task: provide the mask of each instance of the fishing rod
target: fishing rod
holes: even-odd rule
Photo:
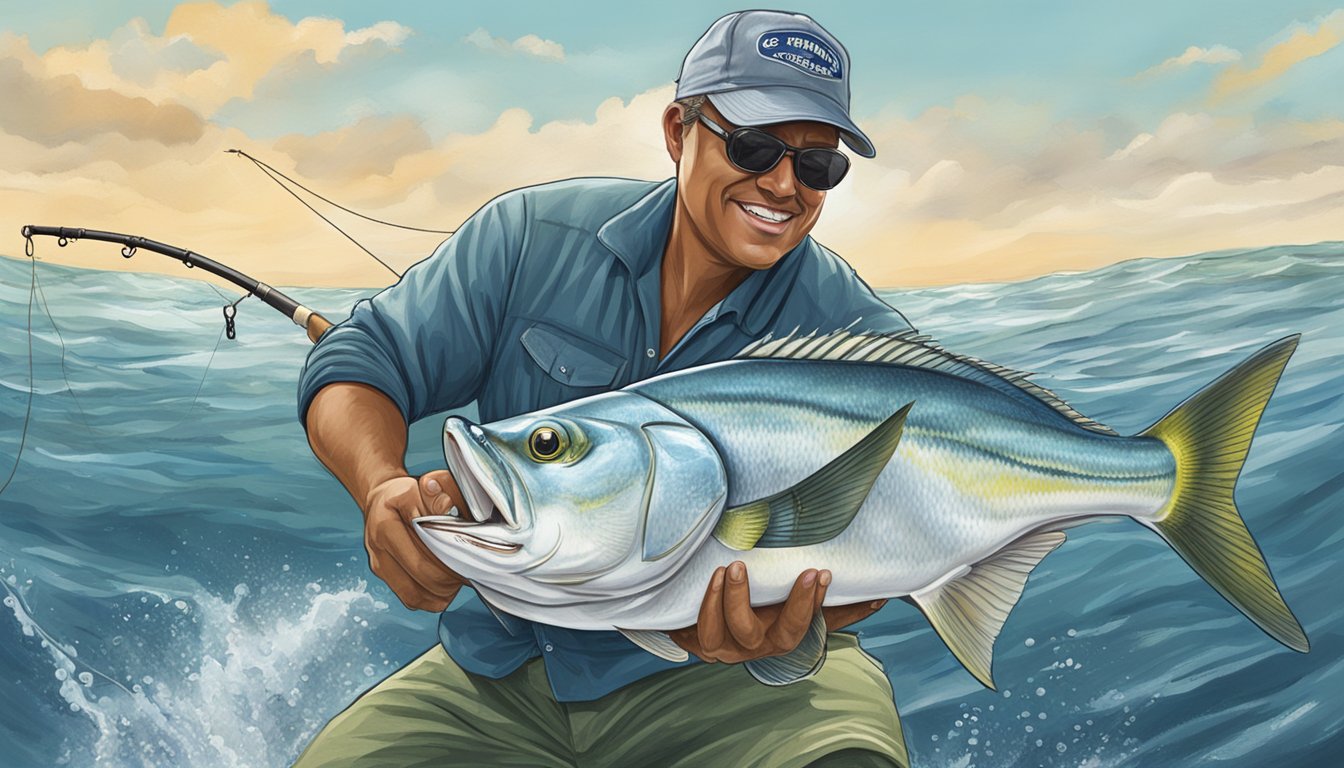
[[[122,245],[121,255],[128,259],[141,249],[170,257],[182,262],[188,268],[200,268],[231,282],[288,317],[297,325],[305,330],[310,341],[314,343],[333,325],[326,318],[269,285],[195,252],[143,237],[112,232],[80,228],[27,225],[20,230],[28,245],[28,256],[32,255],[31,243],[34,236],[58,237],[58,245],[64,247],[72,241],[84,239],[108,242]],[[223,308],[229,338],[234,338],[233,319],[237,302]]]

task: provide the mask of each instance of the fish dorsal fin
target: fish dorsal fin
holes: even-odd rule
[[[1021,597],[1028,575],[1044,557],[1064,542],[1066,535],[1058,530],[1030,534],[971,567],[965,573],[925,591],[914,593],[910,597],[926,616],[937,633],[964,667],[986,686],[994,690],[992,674],[993,645],[1009,613]]]
[[[826,541],[837,535],[849,525],[866,499],[873,484],[890,459],[900,439],[905,420],[912,406],[912,401],[889,417],[842,454],[793,487],[768,497],[725,510],[714,532],[715,537],[727,546],[739,550],[747,550],[759,547],[783,547],[804,546]]]
[[[1046,404],[1077,425],[1090,431],[1113,436],[1117,434],[1113,429],[1083,415],[1051,391],[1029,380],[1030,373],[1018,371],[946,350],[926,336],[911,331],[882,335],[854,334],[843,330],[828,334],[790,335],[776,340],[768,336],[746,347],[734,357],[741,358],[802,359],[880,363],[909,366],[945,372],[980,382],[1009,393],[1024,392]]]
[[[683,662],[688,660],[689,656],[688,652],[679,646],[664,632],[652,630],[634,630],[617,628],[618,631],[633,643],[646,651],[666,660],[674,662]]]

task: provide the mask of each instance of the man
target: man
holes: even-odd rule
[[[808,238],[829,190],[849,167],[838,142],[869,158],[874,148],[849,117],[849,59],[839,42],[807,16],[752,10],[719,19],[687,55],[662,127],[677,177],[661,183],[586,178],[512,191],[488,203],[430,258],[412,268],[397,285],[356,306],[349,321],[328,332],[312,352],[300,384],[300,409],[315,453],[345,486],[364,511],[370,566],[410,608],[441,611],[440,644],[378,685],[330,722],[297,765],[904,765],[905,753],[891,691],[881,670],[848,634],[831,634],[828,660],[813,677],[780,688],[759,684],[736,663],[792,651],[826,594],[829,572],[804,571],[783,605],[752,608],[744,564],[719,570],[710,580],[696,626],[667,629],[694,658],[679,664],[656,658],[614,632],[580,632],[493,614],[475,595],[453,602],[464,581],[432,557],[411,529],[411,518],[466,506],[450,473],[441,469],[416,479],[403,467],[408,422],[476,400],[486,422],[616,388],[658,373],[726,359],[761,335],[852,327],[879,333],[908,330],[904,317],[878,299],[843,261]],[[874,612],[878,603],[824,608],[831,631]]]

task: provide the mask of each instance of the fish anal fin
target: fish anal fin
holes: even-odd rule
[[[1028,576],[1041,560],[1065,541],[1065,534],[1060,531],[1046,531],[1029,534],[971,567],[964,573],[931,589],[910,596],[925,615],[942,640],[968,671],[987,687],[995,689],[992,675],[993,645],[1009,614],[1020,598]]]
[[[760,547],[790,547],[817,544],[835,537],[849,525],[866,499],[875,481],[889,461],[900,441],[905,420],[912,406],[912,401],[894,413],[842,454],[793,487],[769,497],[725,510],[714,532],[715,537],[731,548],[745,550]]]
[[[688,660],[689,656],[688,652],[676,644],[669,635],[664,632],[653,630],[636,630],[616,628],[619,632],[637,646],[663,659],[674,662],[683,662]]]
[[[812,677],[821,669],[826,657],[827,625],[822,611],[817,610],[804,637],[794,649],[786,654],[747,661],[744,665],[750,674],[758,681],[771,686],[787,685]]]

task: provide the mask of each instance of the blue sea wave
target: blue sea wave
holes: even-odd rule
[[[221,308],[238,294],[187,279],[38,265],[29,361],[30,261],[0,257],[0,479],[7,474],[23,441],[21,461],[0,499],[0,576],[6,608],[0,621],[0,750],[6,765],[287,765],[325,721],[363,690],[434,643],[434,616],[407,611],[366,568],[358,509],[312,456],[295,417],[295,382],[309,344],[293,324],[251,299],[239,304],[237,340],[224,339]],[[1344,607],[1332,592],[1341,579],[1344,430],[1344,243],[1328,243],[1127,262],[1087,273],[1053,275],[1021,283],[882,292],[886,299],[949,348],[1026,371],[1087,414],[1127,434],[1138,431],[1269,340],[1300,332],[1303,340],[1265,414],[1238,489],[1238,504],[1314,646],[1306,656],[1279,647],[1215,593],[1151,532],[1133,524],[1085,525],[1036,570],[999,640],[994,668],[1000,691],[985,690],[959,666],[916,610],[895,602],[857,628],[891,679],[916,766],[1307,765],[1332,764],[1344,750],[1337,691],[1344,687]],[[441,465],[437,418],[414,426],[410,462],[417,470]],[[294,289],[304,302],[338,318],[367,290]]]

